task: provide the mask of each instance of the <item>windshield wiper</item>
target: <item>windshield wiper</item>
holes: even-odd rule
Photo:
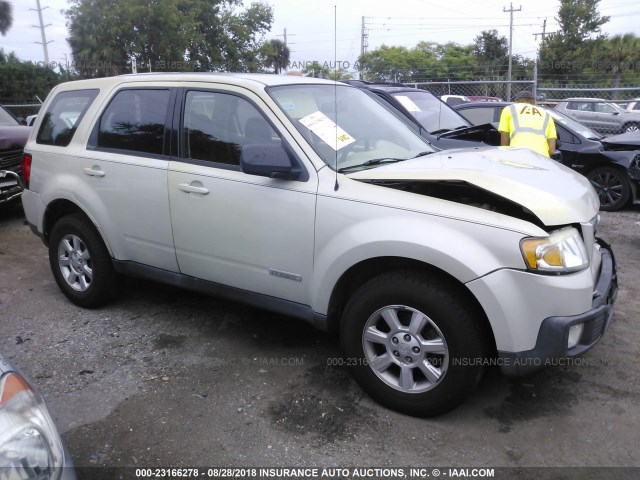
[[[359,168],[377,165],[395,163],[407,160],[410,158],[399,158],[383,157],[384,158],[372,159],[367,161],[361,164],[353,165],[341,168],[337,171],[340,173],[344,173],[344,172]],[[410,157],[412,158],[416,158],[430,154],[435,152],[429,151],[424,151],[419,153],[414,157]]]

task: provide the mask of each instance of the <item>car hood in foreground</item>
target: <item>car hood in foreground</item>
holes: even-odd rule
[[[599,201],[596,193],[587,179],[557,162],[539,155],[528,149],[503,147],[485,147],[471,150],[451,150],[349,174],[349,178],[365,181],[411,181],[438,182],[457,181],[466,183],[504,198],[529,210],[543,223],[548,226],[556,226],[589,221],[598,213]]]
[[[32,128],[25,126],[0,126],[0,150],[7,150],[22,149],[25,145]]]

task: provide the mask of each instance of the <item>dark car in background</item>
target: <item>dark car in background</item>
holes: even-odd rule
[[[42,398],[19,371],[5,358],[0,353],[0,478],[15,479],[60,480],[74,480],[76,477],[72,462],[62,442],[61,438]]]
[[[32,128],[24,125],[21,121],[15,117],[8,111],[4,107],[0,106],[0,173],[0,192],[0,204],[7,202],[20,196],[22,190],[21,181],[21,162],[23,153],[23,149]]]
[[[626,205],[630,199],[635,203],[639,201],[638,188],[640,181],[640,133],[627,133],[606,138],[578,122],[556,110],[546,109],[554,119],[558,136],[557,147],[560,152],[560,161],[565,165],[585,175],[590,181],[599,195],[602,211],[615,211]],[[511,103],[505,102],[478,102],[456,106],[455,109],[473,124],[493,123],[497,128],[502,110]]]
[[[419,134],[437,148],[442,149],[464,148],[490,145],[494,146],[499,145],[499,134],[493,125],[472,125],[448,105],[430,92],[400,84],[378,84],[355,80],[351,80],[346,82],[371,94],[397,114],[410,122]]]

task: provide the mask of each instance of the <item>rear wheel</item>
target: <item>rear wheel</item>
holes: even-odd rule
[[[57,221],[53,227],[49,241],[49,257],[51,269],[57,284],[63,292],[74,304],[88,308],[100,306],[110,300],[115,295],[116,275],[109,254],[98,232],[91,222],[82,215],[78,214],[73,214],[63,217]]]
[[[462,294],[455,289],[447,288],[447,284],[413,272],[395,272],[378,276],[364,284],[353,296],[346,306],[341,327],[341,343],[354,377],[366,393],[383,405],[406,414],[418,416],[432,416],[441,414],[454,408],[464,400],[476,386],[484,369],[486,354],[484,336],[471,308]]]
[[[604,211],[614,211],[618,210],[627,204],[630,196],[630,187],[626,173],[619,169],[608,167],[600,167],[590,172],[587,176],[597,193],[600,200],[600,209]]]

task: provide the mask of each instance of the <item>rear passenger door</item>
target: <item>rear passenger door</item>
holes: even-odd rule
[[[78,163],[79,176],[90,188],[82,190],[83,194],[94,197],[85,199],[85,203],[92,206],[92,214],[106,237],[116,259],[130,261],[171,271],[178,271],[172,235],[167,187],[167,172],[169,161],[169,130],[164,127],[170,121],[175,99],[175,90],[168,88],[136,88],[122,88],[113,95],[93,126],[86,152]]]
[[[274,118],[264,114],[265,104],[257,95],[243,89],[227,86],[217,90],[195,89],[185,90],[182,97],[180,144],[180,155],[171,162],[169,174],[169,192],[176,253],[181,273],[247,291],[259,293],[308,305],[308,286],[312,274],[317,173],[298,158],[304,174],[299,180],[285,180],[246,174],[239,169],[242,146],[254,144],[263,145],[292,144],[291,139]]]

